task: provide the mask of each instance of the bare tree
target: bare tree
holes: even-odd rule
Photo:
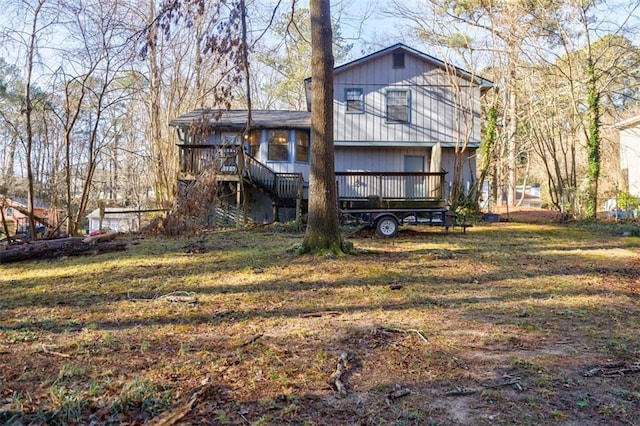
[[[529,118],[526,133],[546,171],[552,203],[567,215],[579,215],[583,210],[586,217],[596,218],[602,165],[603,122],[611,123],[628,105],[627,95],[631,88],[638,85],[639,50],[623,36],[638,28],[632,18],[640,5],[633,3],[628,10],[614,12],[614,6],[599,2],[569,4],[538,27],[541,36],[535,50],[537,62],[529,77],[529,82],[523,89],[528,92],[522,105]],[[608,16],[617,16],[622,18],[619,22],[611,21]]]
[[[52,10],[48,10],[48,0],[22,0],[18,3],[4,4],[6,11],[16,10],[19,22],[12,28],[8,28],[5,35],[9,44],[17,48],[20,58],[24,60],[23,69],[20,117],[14,117],[14,121],[10,125],[17,139],[22,142],[24,151],[24,167],[26,171],[27,185],[27,202],[29,230],[32,238],[36,238],[35,227],[34,207],[37,166],[34,154],[38,135],[34,118],[36,111],[43,106],[40,102],[44,99],[41,92],[35,83],[36,77],[35,71],[38,61],[40,42],[46,35],[51,26],[55,24],[56,17]],[[4,115],[6,123],[9,116]],[[14,151],[9,155],[13,157]]]

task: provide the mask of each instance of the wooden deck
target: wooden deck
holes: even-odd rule
[[[412,173],[394,172],[336,172],[336,177],[338,190],[339,208],[349,210],[376,209],[435,209],[440,210],[446,208],[446,202],[444,198],[444,177],[447,172],[416,172]]]

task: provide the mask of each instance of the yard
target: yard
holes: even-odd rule
[[[295,255],[292,249],[302,235],[261,229],[217,232],[188,239],[134,239],[127,252],[0,266],[0,424],[141,424],[155,419],[153,424],[310,425],[541,424],[640,424],[640,236],[624,236],[614,227],[548,223],[496,223],[447,234],[436,228],[409,228],[392,239],[379,239],[364,231],[350,237],[359,253],[334,259]]]

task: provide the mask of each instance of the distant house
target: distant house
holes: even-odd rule
[[[339,196],[359,201],[376,200],[444,202],[451,187],[453,175],[458,174],[462,187],[467,188],[476,180],[475,150],[479,147],[481,136],[481,94],[494,86],[491,82],[403,44],[396,44],[334,69],[334,128],[335,166]],[[180,165],[178,180],[181,186],[189,185],[206,167],[216,167],[220,172],[218,180],[226,186],[229,197],[245,194],[252,220],[259,222],[268,222],[281,217],[283,212],[305,201],[308,195],[310,155],[310,111],[253,111],[249,129],[246,133],[248,113],[244,110],[219,111],[196,110],[170,121],[178,133]],[[428,175],[436,145],[440,153],[435,177]],[[305,81],[309,110],[311,95],[311,79]],[[239,191],[244,183],[247,191]]]
[[[616,127],[619,129],[620,139],[620,166],[624,179],[623,185],[630,194],[636,197],[640,197],[640,114],[618,123]]]
[[[96,209],[86,216],[89,222],[88,227],[88,234],[96,234],[104,230],[127,233],[128,232],[137,232],[139,229],[139,217],[135,210],[123,208],[111,207],[104,208],[104,213],[101,221],[101,213],[100,209]]]
[[[27,207],[28,202],[26,197],[6,197],[6,205],[3,212],[8,227],[11,234],[29,233],[29,212]],[[36,198],[34,201],[34,206],[33,211],[37,232],[43,235],[47,227],[55,226],[58,221],[58,216],[56,211],[50,207],[43,201]],[[0,231],[5,232],[0,227]]]

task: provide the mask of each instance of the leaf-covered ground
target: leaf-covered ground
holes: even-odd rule
[[[379,239],[364,231],[350,236],[359,253],[334,259],[295,255],[291,249],[302,235],[259,230],[213,232],[201,238],[166,240],[153,238],[132,240],[129,251],[89,257],[0,265],[0,424],[140,424],[163,420],[167,424],[307,425],[546,424],[640,424],[640,237],[624,236],[614,228],[545,223],[499,223],[475,226],[466,233],[445,233],[436,228],[409,228],[393,239]]]

